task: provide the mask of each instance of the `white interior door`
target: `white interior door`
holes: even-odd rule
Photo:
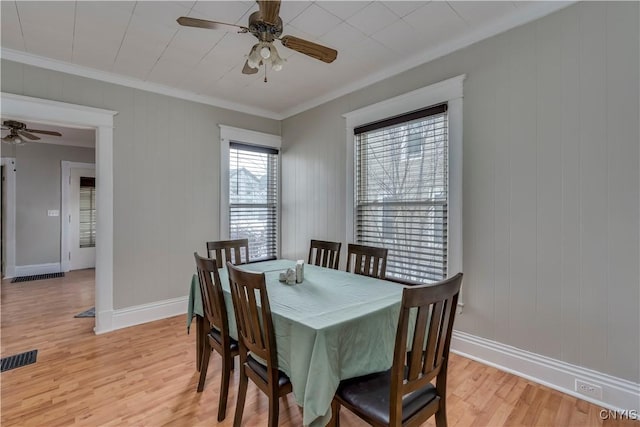
[[[95,178],[95,168],[90,169],[86,168],[70,168],[69,195],[69,215],[68,219],[70,227],[69,240],[69,269],[74,270],[90,268],[95,268],[95,212],[95,185],[91,193],[84,178]],[[85,186],[81,186],[81,181],[84,181]]]

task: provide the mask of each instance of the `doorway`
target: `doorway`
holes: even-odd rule
[[[96,222],[96,202],[95,168],[84,168],[72,167],[70,171],[68,204],[66,220],[69,225],[67,234],[61,238],[67,238],[68,246],[69,270],[76,270],[90,268],[95,268]]]

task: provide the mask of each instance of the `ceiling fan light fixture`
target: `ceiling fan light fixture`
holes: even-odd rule
[[[264,45],[260,50],[260,56],[264,59],[269,59],[271,56],[271,50],[269,45]]]
[[[256,69],[259,67],[260,63],[262,60],[262,58],[258,52],[258,50],[259,44],[257,44],[253,46],[247,59],[247,63],[251,68]]]
[[[272,68],[275,71],[281,71],[283,67],[284,63],[284,61],[279,55],[275,47],[276,46],[272,46],[271,60]]]
[[[6,136],[1,138],[2,142],[5,143],[10,144],[19,145],[24,143],[24,140],[18,135],[10,134]]]

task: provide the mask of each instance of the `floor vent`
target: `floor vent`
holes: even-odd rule
[[[7,357],[1,359],[1,372],[28,365],[36,362],[37,356],[37,350],[32,350],[30,351]]]
[[[78,314],[73,317],[77,318],[84,318],[95,317],[95,307],[93,307],[89,309]]]
[[[12,279],[11,283],[15,283],[31,281],[56,278],[64,277],[66,273],[62,272],[57,272],[59,273],[54,273],[34,275],[26,276],[16,277]]]

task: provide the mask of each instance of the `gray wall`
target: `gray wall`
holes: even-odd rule
[[[283,121],[283,256],[294,259],[306,256],[310,237],[345,241],[345,123],[340,114],[461,74],[468,75],[464,85],[463,207],[465,312],[457,319],[456,329],[636,382],[640,381],[639,192],[639,3],[585,3],[573,6]]]
[[[16,265],[20,266],[60,262],[61,217],[47,217],[47,210],[61,210],[61,160],[91,163],[95,163],[95,152],[93,148],[87,148],[68,146],[32,143],[15,147],[15,151],[11,148],[3,147],[2,157],[16,157]]]
[[[193,251],[204,252],[204,242],[219,238],[219,172],[220,152],[218,123],[280,135],[280,122],[75,76],[2,60],[1,90],[5,92],[119,111],[114,120],[114,237],[114,309],[186,296],[193,269]]]

